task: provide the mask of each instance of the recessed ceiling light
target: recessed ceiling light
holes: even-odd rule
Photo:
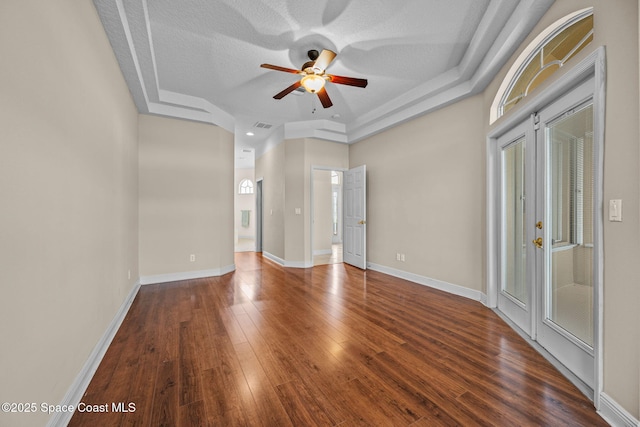
[[[252,132],[247,132],[246,135],[249,136],[254,136],[254,133]]]

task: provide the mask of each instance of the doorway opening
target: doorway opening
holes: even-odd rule
[[[256,239],[256,184],[254,178],[254,168],[236,168],[234,173],[235,177],[234,214],[234,252],[250,252],[255,251]]]
[[[312,227],[313,265],[322,265],[343,263],[343,243],[342,239],[343,227],[343,172],[338,170],[313,169],[313,222]]]

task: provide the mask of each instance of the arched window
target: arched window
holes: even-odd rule
[[[239,194],[253,194],[254,192],[254,187],[252,181],[248,179],[244,179],[240,182],[239,189]]]
[[[331,181],[332,185],[339,185],[340,183],[340,176],[338,172],[336,171],[331,171]]]
[[[516,61],[507,74],[494,100],[491,110],[490,122],[492,123],[517,104],[545,80],[593,40],[593,8],[587,8],[569,15],[557,21],[541,33],[524,51]]]

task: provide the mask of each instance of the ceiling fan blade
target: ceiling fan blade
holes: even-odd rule
[[[336,53],[330,50],[325,49],[321,52],[319,56],[314,63],[313,68],[317,73],[323,73],[326,69],[334,59],[336,57]]]
[[[324,87],[318,91],[317,94],[324,108],[328,108],[332,106],[333,105],[331,100],[330,99],[325,87]]]
[[[269,69],[279,71],[297,74],[300,74],[300,70],[297,70],[289,68],[268,64],[261,64],[260,67]]]
[[[363,88],[367,86],[368,82],[366,79],[348,77],[332,75],[327,75],[332,83],[341,84],[359,87]]]
[[[282,91],[277,94],[272,98],[277,99],[282,99],[282,98],[296,89],[301,86],[301,82],[300,81],[296,81],[296,82]]]

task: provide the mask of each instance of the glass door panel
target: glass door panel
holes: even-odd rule
[[[592,97],[593,79],[588,79],[539,112],[539,128],[537,138],[539,166],[536,200],[536,219],[542,221],[545,225],[538,235],[543,241],[541,249],[536,249],[536,283],[534,288],[539,290],[539,307],[536,311],[536,340],[581,381],[583,389],[592,394],[595,381],[594,337],[595,325],[595,289],[594,270],[596,253],[595,238],[595,173],[593,129],[594,110]]]
[[[590,347],[593,347],[593,260],[594,256],[593,231],[593,105],[589,104],[572,111],[568,114],[548,124],[546,128],[547,180],[547,210],[548,220],[551,225],[546,241],[551,243],[546,252],[545,285],[545,320],[553,326]]]
[[[502,208],[503,226],[503,272],[501,280],[501,291],[518,302],[526,306],[528,302],[528,295],[526,279],[525,208],[525,176],[524,172],[525,166],[524,160],[525,138],[523,137],[508,146],[502,150],[503,174],[502,178],[503,188],[503,204]]]
[[[535,159],[533,132],[531,122],[527,120],[509,131],[498,139],[498,157],[500,164],[499,186],[501,195],[499,208],[500,222],[499,230],[500,234],[499,245],[500,258],[497,303],[498,309],[527,334],[531,336],[533,323],[532,296],[532,284],[533,264],[529,258],[532,253],[527,243],[531,240],[532,229],[529,224],[533,215],[533,205],[527,202],[527,194],[535,194],[534,179],[534,168],[529,166]]]

